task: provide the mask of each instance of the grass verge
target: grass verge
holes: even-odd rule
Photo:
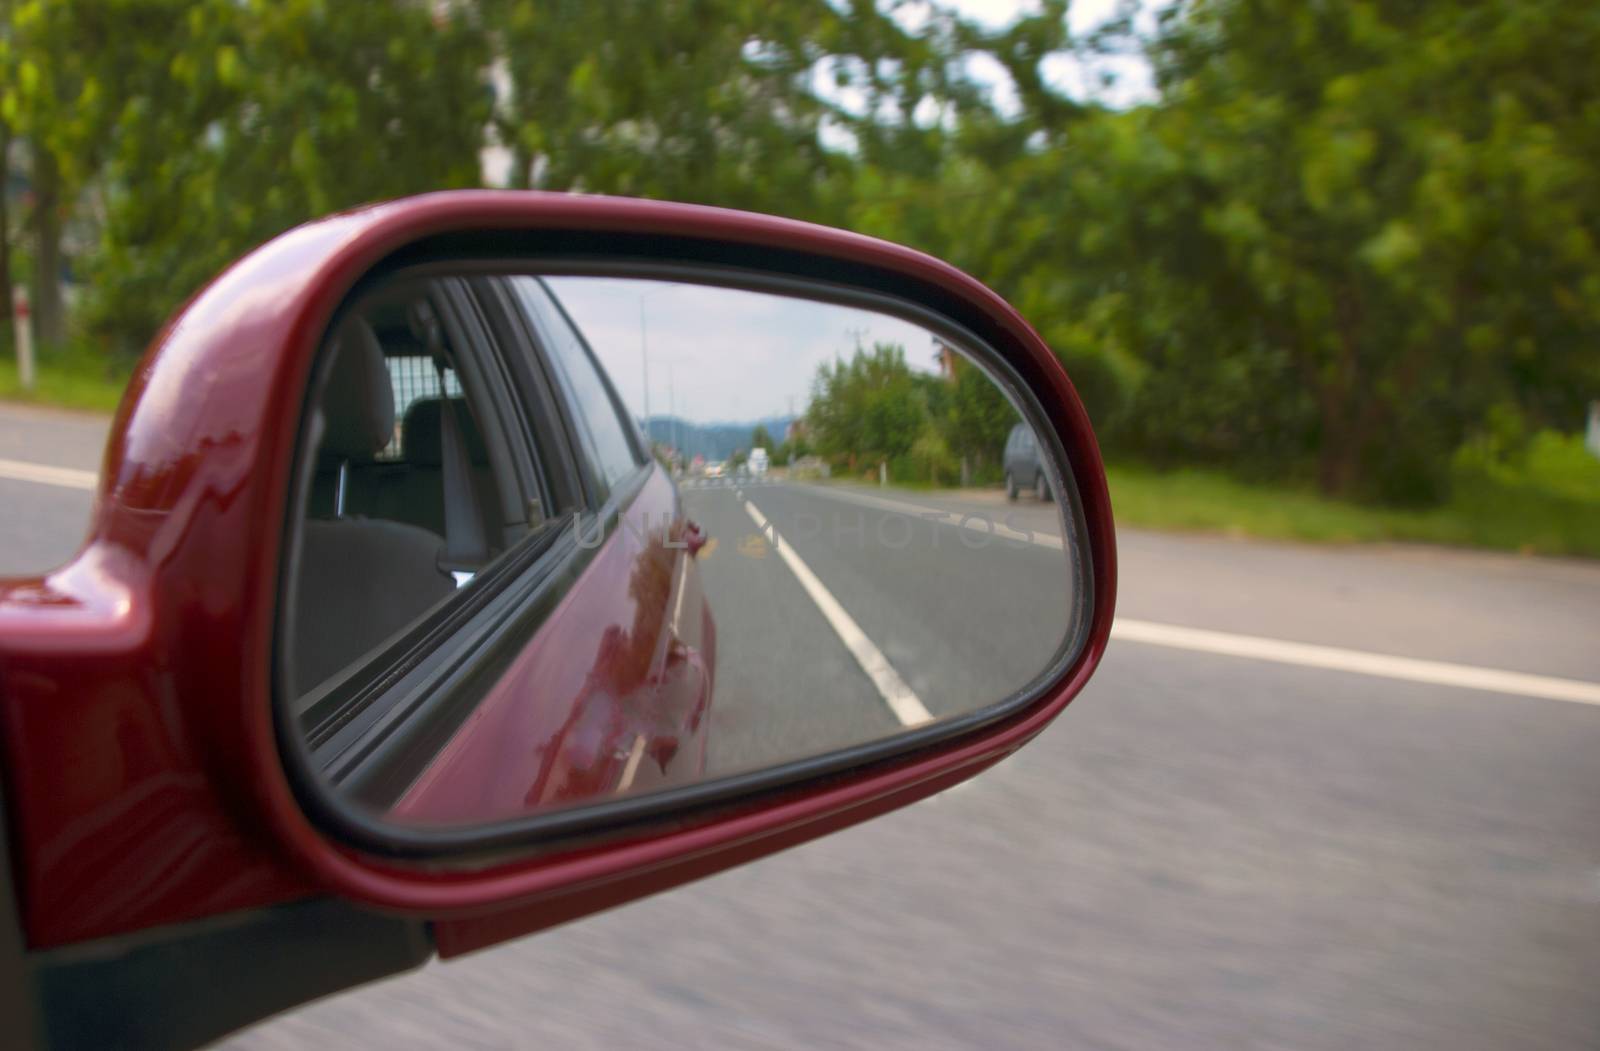
[[[15,358],[0,354],[0,400],[20,402],[108,413],[116,410],[128,381],[126,374],[108,367],[103,358],[96,360],[73,354],[53,354],[36,366],[36,386],[31,392],[22,389]]]
[[[1108,468],[1114,512],[1119,524],[1144,528],[1216,532],[1233,535],[1334,543],[1409,541],[1506,550],[1535,554],[1600,557],[1600,463],[1582,449],[1581,438],[1541,435],[1516,466],[1458,464],[1451,501],[1434,509],[1400,510],[1331,501],[1309,490],[1243,483],[1219,472],[1189,469],[1163,473],[1129,464]]]

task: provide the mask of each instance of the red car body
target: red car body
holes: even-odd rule
[[[631,791],[694,781],[704,768],[715,659],[715,630],[711,611],[703,599],[675,488],[659,465],[652,465],[650,478],[623,514],[623,526],[611,535],[547,621],[420,778],[389,813],[394,819],[447,826],[510,818],[563,803],[590,802]]]

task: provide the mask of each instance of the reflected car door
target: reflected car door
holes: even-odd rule
[[[615,699],[619,714],[607,722],[611,755],[625,758],[612,792],[639,790],[659,783],[698,780],[704,773],[714,651],[714,628],[702,593],[694,552],[702,539],[683,517],[676,486],[645,445],[645,436],[633,425],[610,379],[572,319],[542,279],[525,276],[499,279],[527,328],[530,343],[548,362],[579,430],[589,439],[588,451],[600,520],[619,523],[603,541],[628,551],[626,592],[632,603],[632,621],[609,629],[611,640],[603,642],[602,697]],[[600,713],[586,710],[581,718],[598,725]],[[587,586],[616,588],[597,578]]]
[[[466,721],[392,810],[393,817],[424,823],[481,822],[488,816],[511,818],[573,800],[589,802],[700,778],[705,771],[715,654],[715,628],[702,592],[694,555],[702,538],[683,517],[675,484],[646,451],[603,369],[559,305],[535,278],[482,278],[471,282],[482,314],[516,388],[531,431],[548,433],[554,416],[581,481],[582,505],[562,525],[568,534],[553,554],[567,563],[554,575],[549,613]]]

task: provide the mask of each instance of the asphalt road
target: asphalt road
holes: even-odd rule
[[[962,503],[848,488],[795,485],[769,478],[684,483],[684,509],[718,544],[699,556],[703,585],[718,626],[718,664],[707,771],[715,774],[814,755],[900,732],[902,721],[785,559],[796,556],[934,718],[959,715],[1018,694],[1050,666],[1067,639],[1073,575],[1061,545],[1060,517],[1051,503],[968,511]],[[991,533],[998,526],[1017,537]]]
[[[255,1027],[226,1042],[232,1048],[366,1047],[1097,1048],[1582,1048],[1600,1043],[1600,707],[1119,640],[1089,688],[1047,733],[997,770],[932,800],[749,866],[566,927],[332,998]],[[1399,546],[1333,549],[1124,532],[1119,617],[1600,683],[1600,566]],[[88,512],[88,492],[0,477],[0,573],[36,569],[71,553]],[[93,469],[93,423],[0,411],[0,458]]]
[[[87,487],[21,481],[17,467],[7,471],[6,464],[35,465],[81,472],[97,471],[106,442],[108,422],[100,416],[69,414],[0,404],[0,576],[37,572],[64,562],[83,541],[93,494]]]

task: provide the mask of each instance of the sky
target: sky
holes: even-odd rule
[[[852,353],[857,343],[891,342],[904,346],[908,364],[917,371],[937,371],[932,336],[919,326],[875,312],[800,299],[708,286],[628,279],[551,276],[546,282],[583,332],[633,415],[644,417],[643,379],[648,367],[650,416],[666,416],[671,409],[681,418],[701,423],[740,422],[804,412],[818,365]]]
[[[1075,98],[1095,97],[1113,106],[1128,106],[1152,100],[1155,94],[1150,68],[1141,56],[1108,56],[1097,59],[1092,69],[1087,69],[1075,56],[1057,55],[1046,58],[1041,68],[1048,83]],[[1024,14],[1038,11],[1037,0],[941,0],[941,5],[992,28],[1000,28]],[[1074,36],[1084,36],[1117,14],[1118,0],[1073,0],[1069,7],[1068,22]],[[974,75],[993,86],[997,103],[1004,112],[1012,109],[1015,97],[1002,66],[991,60],[970,66]],[[1138,28],[1147,32],[1154,27],[1154,12],[1169,6],[1177,0],[1139,0]],[[1109,88],[1100,86],[1095,75],[1102,70],[1114,74],[1117,82]],[[914,25],[917,19],[914,3],[902,18],[903,24]]]

